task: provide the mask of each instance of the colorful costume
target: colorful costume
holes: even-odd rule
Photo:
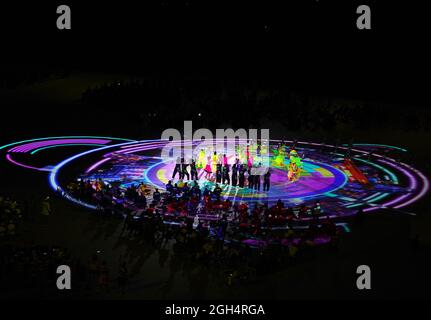
[[[242,157],[241,152],[241,148],[239,144],[237,145],[236,146],[236,158],[240,160],[241,160]]]
[[[206,165],[205,156],[205,150],[203,149],[201,149],[199,153],[198,158],[197,168],[202,169],[203,167],[204,169]]]
[[[209,174],[213,173],[212,172],[211,159],[212,158],[208,157],[208,161],[207,162],[204,170]]]
[[[217,156],[215,152],[212,157],[212,172],[216,172],[217,166]]]
[[[279,167],[283,167],[285,166],[284,162],[285,158],[285,155],[284,146],[279,146],[277,150],[274,150],[276,154],[273,160],[274,164],[274,166]]]
[[[290,161],[288,169],[288,177],[289,181],[296,181],[299,179],[302,169],[302,161],[295,150],[290,151],[290,155],[289,159]]]
[[[247,162],[248,168],[250,169],[253,165],[253,159],[250,157],[248,157]]]

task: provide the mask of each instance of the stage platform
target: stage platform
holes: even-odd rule
[[[284,141],[286,156],[283,161],[274,162],[275,152],[281,144],[281,140],[271,140],[268,147],[269,165],[271,169],[271,187],[269,191],[263,191],[263,179],[260,190],[254,190],[246,187],[242,188],[228,184],[221,184],[223,199],[229,199],[234,203],[246,202],[251,205],[257,202],[271,205],[280,200],[288,207],[312,206],[319,202],[322,210],[322,216],[329,216],[333,218],[350,216],[362,208],[364,212],[371,212],[380,208],[407,210],[408,206],[422,198],[429,189],[429,181],[419,170],[400,160],[408,150],[397,147],[363,143],[350,146],[342,145],[338,146],[304,141]],[[0,147],[0,151],[8,162],[24,168],[48,173],[49,185],[56,191],[66,190],[65,185],[72,179],[101,179],[107,183],[126,189],[129,185],[144,183],[151,191],[157,188],[163,192],[165,185],[171,178],[176,160],[161,158],[161,150],[170,142],[159,140],[147,140],[139,141],[108,137],[67,136],[34,139],[7,144]],[[294,147],[302,159],[303,167],[299,180],[292,182],[287,179],[288,153]],[[200,188],[214,189],[214,182],[206,180],[203,169],[198,170]],[[66,193],[66,199],[91,209],[96,209],[95,203],[81,201]],[[66,148],[69,156],[58,160],[59,149]],[[230,165],[234,162],[234,155],[228,155]],[[192,142],[192,146],[197,148],[197,143]],[[178,182],[177,177],[172,183]],[[54,164],[52,159],[58,159]]]

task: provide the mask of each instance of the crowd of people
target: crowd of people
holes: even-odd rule
[[[250,208],[247,203],[231,203],[229,199],[221,199],[219,186],[215,185],[213,189],[205,188],[203,192],[198,191],[199,187],[196,183],[180,185],[169,182],[164,193],[156,189],[148,195],[148,188],[143,185],[132,185],[122,191],[100,180],[75,183],[74,197],[80,195],[79,186],[91,191],[86,195],[96,202],[102,215],[108,217],[115,215],[124,219],[119,236],[127,241],[144,243],[159,251],[159,262],[162,268],[168,259],[168,251],[172,248],[171,262],[175,264],[175,269],[194,263],[207,268],[228,285],[233,285],[252,281],[259,275],[271,272],[278,268],[284,268],[289,261],[294,262],[298,257],[307,256],[317,247],[335,248],[341,231],[330,218],[320,220],[321,214],[319,203],[312,207],[287,208],[281,200],[272,206],[257,203]],[[303,216],[313,217],[306,228],[296,228],[294,221]]]
[[[8,237],[12,237],[16,235],[17,226],[22,220],[23,209],[19,203],[15,200],[13,198],[7,197],[0,195],[0,240]]]
[[[175,184],[170,180],[165,186],[166,191],[162,192],[157,188],[150,187],[144,183],[136,184],[130,184],[125,188],[117,185],[113,186],[100,178],[95,180],[81,179],[68,185],[67,192],[77,199],[94,204],[102,212],[123,217],[130,213],[136,216],[145,215],[159,215],[165,220],[176,222],[197,219],[201,217],[209,217],[215,220],[220,220],[223,216],[233,224],[244,224],[256,226],[286,226],[293,221],[308,218],[318,219],[323,215],[318,201],[311,205],[303,205],[288,207],[280,200],[271,206],[266,203],[255,202],[254,207],[249,209],[249,203],[236,201],[233,205],[229,198],[223,199],[222,194],[222,185],[217,183],[206,183],[203,187],[196,181],[185,181],[181,178]]]
[[[325,221],[320,224],[313,224],[307,229],[268,229],[258,235],[259,239],[249,234],[244,226],[230,226],[223,218],[220,222],[198,223],[166,224],[160,215],[154,215],[146,216],[135,219],[130,215],[125,218],[121,233],[122,237],[132,241],[143,241],[157,249],[160,253],[159,262],[162,268],[168,257],[161,254],[172,244],[171,264],[175,262],[175,269],[190,268],[190,264],[198,264],[207,268],[207,272],[211,272],[227,285],[234,285],[254,281],[257,277],[281,268],[285,268],[288,263],[292,263],[309,255],[318,246],[322,251],[324,247],[332,249],[336,247],[339,231],[331,221]]]
[[[286,207],[281,199],[272,205],[256,202],[253,206],[245,202],[232,202],[221,197],[222,188],[216,183],[211,187],[207,185],[201,188],[197,181],[191,182],[185,182],[181,180],[177,183],[167,182],[165,193],[151,188],[142,183],[138,185],[130,185],[125,189],[106,183],[100,179],[93,181],[83,179],[77,183],[70,184],[68,190],[74,197],[95,204],[103,214],[124,218],[124,224],[122,233],[127,232],[132,238],[137,235],[152,236],[158,230],[166,237],[170,237],[170,232],[164,233],[168,225],[179,230],[184,229],[191,234],[198,234],[201,238],[213,239],[231,243],[235,242],[246,243],[250,239],[254,239],[260,244],[272,242],[277,238],[275,230],[280,229],[290,232],[294,230],[297,221],[307,217],[310,221],[310,227],[302,234],[307,240],[311,241],[324,235],[330,238],[336,236],[338,231],[331,219],[324,219],[319,201],[312,206]]]
[[[0,249],[0,281],[2,289],[6,289],[10,292],[24,288],[34,288],[47,287],[56,288],[55,283],[57,275],[56,270],[58,266],[64,264],[71,265],[71,260],[70,253],[63,248],[47,246],[2,246]]]
[[[123,220],[119,235],[124,241],[140,243],[150,247],[152,252],[159,252],[159,263],[162,268],[169,261],[172,270],[190,270],[190,264],[195,264],[229,287],[251,282],[261,275],[283,268],[288,264],[313,254],[315,247],[335,248],[340,231],[330,219],[316,219],[320,216],[319,207],[308,208],[304,206],[296,213],[293,208],[286,208],[281,200],[272,206],[256,203],[252,208],[246,203],[231,203],[229,199],[224,200],[220,197],[219,186],[215,185],[213,189],[205,188],[200,194],[197,183],[180,185],[168,183],[166,193],[143,185],[132,185],[124,190],[111,186],[101,180],[81,180],[71,184],[67,192],[82,200],[93,201],[100,208],[101,218],[117,216]],[[38,290],[49,296],[55,296],[58,292],[55,285],[57,277],[56,268],[64,264],[70,266],[74,275],[74,293],[82,295],[102,292],[108,294],[125,294],[129,285],[133,285],[136,275],[126,260],[120,257],[117,270],[105,260],[102,252],[95,252],[88,261],[83,262],[79,259],[73,258],[71,252],[65,248],[54,246],[17,246],[19,247],[0,246],[0,286],[13,294],[15,288],[26,288],[26,292]],[[290,223],[302,215],[310,215],[315,218],[311,220],[308,228],[296,228]],[[7,203],[9,208],[19,208],[11,199],[0,198],[3,206]],[[170,279],[163,290],[168,290]],[[285,225],[289,228],[271,228]],[[20,213],[15,209],[14,214]]]
[[[58,266],[63,265],[69,266],[73,275],[73,287],[75,294],[88,292],[96,290],[117,289],[119,293],[123,293],[128,282],[128,271],[127,264],[121,260],[116,274],[111,274],[110,269],[105,261],[99,252],[94,253],[88,261],[84,262],[77,258],[75,258],[67,248],[56,246],[25,245],[23,246],[0,246],[0,295],[6,292],[10,295],[21,293],[23,289],[30,293],[35,290],[42,294],[53,297],[59,293],[56,283],[59,275],[57,271]]]

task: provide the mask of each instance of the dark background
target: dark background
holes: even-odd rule
[[[82,68],[90,71],[141,73],[155,72],[159,74],[176,72],[183,74],[203,74],[218,77],[246,78],[250,77],[269,78],[287,81],[294,87],[321,92],[373,98],[421,100],[426,92],[429,69],[427,38],[429,34],[428,13],[423,2],[393,2],[389,4],[378,1],[350,1],[306,0],[281,3],[277,1],[168,1],[74,1],[56,1],[22,2],[14,4],[1,2],[2,68],[13,73],[29,64],[60,66],[70,69]],[[72,12],[72,30],[56,30],[56,7],[60,4],[69,4]],[[370,5],[372,13],[372,30],[357,30],[356,25],[356,7],[361,4]]]
[[[341,97],[391,105],[398,110],[413,106],[428,108],[428,76],[430,68],[427,40],[429,35],[428,14],[423,2],[392,2],[388,4],[377,1],[349,1],[307,0],[283,2],[277,1],[154,1],[71,1],[64,2],[55,1],[31,2],[2,2],[0,6],[1,60],[1,91],[2,114],[10,119],[18,119],[35,133],[49,124],[51,133],[57,123],[61,132],[70,124],[70,131],[82,126],[82,131],[87,131],[104,115],[108,127],[113,127],[109,119],[118,119],[118,113],[128,113],[131,119],[136,118],[136,106],[120,110],[119,106],[108,105],[92,107],[66,103],[62,106],[48,102],[43,95],[26,97],[24,93],[15,90],[26,85],[44,81],[51,73],[61,78],[79,72],[122,74],[164,79],[204,78],[213,81],[234,81],[240,84],[254,80],[268,87],[280,86],[307,96]],[[56,7],[61,4],[70,5],[72,13],[72,30],[57,30],[56,25]],[[357,30],[356,25],[356,7],[361,4],[370,5],[372,14],[372,30]],[[15,127],[7,120],[4,124],[7,133]],[[139,130],[131,130],[130,135],[141,135]],[[118,133],[125,132],[131,126],[125,125]],[[57,121],[62,114],[68,114],[61,121]],[[30,110],[23,114],[22,109]]]

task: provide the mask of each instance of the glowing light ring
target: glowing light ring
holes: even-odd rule
[[[368,146],[384,148],[393,149],[405,152],[409,151],[408,150],[400,147],[388,145],[382,144],[377,144],[359,143],[355,143],[351,145],[354,146]],[[343,146],[347,146],[347,144],[343,144]]]
[[[256,193],[249,191],[243,191],[247,194],[240,193],[241,200],[247,201],[258,200],[264,197],[266,201],[276,201],[280,198],[286,199],[294,199],[299,197],[302,199],[312,199],[330,192],[334,192],[339,189],[344,187],[348,180],[348,179],[344,172],[336,168],[324,163],[316,161],[304,161],[304,170],[308,171],[315,172],[315,168],[323,168],[333,175],[330,178],[334,180],[329,184],[321,187],[320,191],[306,192],[299,196],[297,191],[293,191],[282,187],[277,189],[281,189],[276,193],[269,195],[265,193]],[[158,170],[162,170],[172,172],[173,168],[172,161],[161,161],[152,165],[145,170],[144,177],[145,180],[155,187],[161,190],[165,189],[164,185],[160,182],[156,183],[153,182],[156,178]],[[232,193],[236,193],[239,191],[232,186],[227,192],[224,192],[223,198],[232,198],[234,197]],[[310,177],[304,177],[297,182],[301,186],[307,178],[312,178],[310,173]],[[272,190],[276,189],[274,181],[272,183]],[[280,194],[285,192],[289,193],[289,196]],[[287,179],[287,175],[284,171],[283,176]],[[166,166],[169,162],[170,164],[166,170]],[[241,190],[249,190],[245,188]],[[323,176],[321,179],[325,179]]]
[[[97,162],[90,167],[86,170],[86,173],[89,173],[94,170],[102,164],[112,159],[108,157],[109,158],[105,158]]]
[[[6,159],[13,164],[24,168],[29,169],[40,171],[50,171],[50,169],[40,168],[35,167],[26,165],[18,162],[12,159],[11,155],[10,154],[6,154]]]
[[[401,208],[415,202],[424,196],[428,192],[429,188],[429,181],[421,172],[410,166],[404,163],[400,163],[400,165],[395,164],[384,160],[379,160],[381,162],[398,169],[408,176],[410,181],[410,187],[413,191],[417,189],[418,182],[416,178],[408,171],[404,168],[408,168],[411,171],[418,175],[421,180],[422,186],[421,190],[418,194],[408,201],[398,205],[394,208]],[[384,204],[388,206],[388,203]]]
[[[101,139],[122,140],[127,142],[104,146],[94,145],[100,147],[95,149],[80,153],[64,160],[51,169],[45,168],[38,168],[20,163],[13,159],[10,154],[6,154],[6,159],[12,163],[19,166],[40,171],[46,171],[50,172],[49,177],[50,186],[55,190],[62,190],[57,181],[57,177],[60,171],[65,165],[78,158],[99,151],[119,147],[119,150],[110,153],[122,153],[126,154],[158,148],[171,142],[166,140],[147,140],[139,141],[119,138],[115,138],[88,136],[64,136],[57,137],[33,139],[11,143],[0,147],[0,150],[9,147],[27,143],[27,145],[19,146],[12,148],[10,152],[28,152],[34,150],[32,154],[49,147],[51,143],[48,139],[56,140],[57,146],[65,146],[59,141],[69,138],[86,139]],[[400,163],[389,157],[373,152],[373,157],[376,157],[378,161],[397,170],[409,179],[409,187],[411,192],[399,196],[387,202],[380,205],[376,204],[372,207],[365,208],[364,211],[370,211],[386,207],[401,208],[409,205],[417,201],[425,195],[429,190],[429,180],[418,170],[404,163]],[[397,183],[397,179],[396,175],[386,168],[375,163],[358,158],[357,160],[362,161],[378,168],[387,173],[393,182]],[[366,198],[366,204],[372,205],[372,203],[380,200],[387,196],[387,193],[378,193]],[[335,148],[335,146],[326,144],[298,141],[296,145],[317,146],[331,148]],[[96,209],[96,207],[78,200],[66,194],[66,198],[76,203],[92,209]],[[385,145],[363,144],[354,144],[358,146],[377,146],[407,151],[404,149]],[[94,170],[100,165],[110,160],[109,158],[105,158],[89,168],[88,172]],[[361,149],[351,148],[350,150],[358,154],[367,155],[369,151]],[[338,150],[347,150],[347,147],[338,146]],[[352,207],[361,205],[361,203],[349,205]],[[216,143],[218,140],[214,139],[210,144]],[[201,141],[197,141],[192,144],[201,144]],[[271,142],[279,142],[282,140],[271,140]],[[293,141],[283,140],[287,144]],[[144,172],[146,176],[150,168]],[[190,143],[190,141],[185,141],[184,144]],[[54,142],[52,142],[52,147],[55,147]],[[158,163],[151,165],[155,167]],[[241,141],[239,138],[234,141]]]
[[[57,176],[61,168],[72,161],[83,156],[99,151],[128,144],[134,143],[137,141],[128,142],[112,145],[94,149],[77,154],[64,160],[55,166],[51,171],[49,175],[49,181],[51,186],[53,190],[58,191],[64,191],[61,187],[57,182]],[[97,209],[97,207],[93,205],[85,203],[79,200],[74,198],[68,194],[64,193],[66,198],[73,202],[91,209]]]
[[[37,141],[48,140],[60,139],[71,138],[81,138],[108,139],[112,140],[129,141],[135,141],[136,143],[136,140],[127,139],[121,138],[108,137],[98,136],[59,136],[55,137],[50,137],[38,138],[26,140],[15,142],[1,146],[0,145],[0,150],[15,145],[23,144],[24,143]]]
[[[111,142],[111,140],[101,139],[59,139],[57,140],[47,140],[20,145],[8,150],[8,152],[22,153],[26,153],[35,149],[41,148],[49,146],[65,145],[70,144],[100,144],[105,145]]]
[[[148,150],[152,147],[159,146],[159,147],[170,142],[168,141],[156,141],[152,143],[146,141],[138,143],[129,146],[129,145],[121,147],[121,153],[127,154],[128,153],[138,152]],[[390,176],[391,180],[397,184],[398,179],[392,172],[385,168],[374,163],[361,159],[356,159],[364,162],[374,166],[382,170]],[[382,193],[384,194],[379,194],[372,197],[365,202],[367,204],[371,204],[376,201],[380,200],[389,195],[388,193]],[[152,185],[159,188],[161,187],[150,180],[152,179],[148,179],[148,172],[161,163],[156,163],[151,166],[145,171],[145,179]],[[417,200],[425,194],[428,188],[427,186],[425,189],[420,192],[418,196],[414,197],[414,200],[407,202],[411,203]],[[375,156],[388,161],[395,162],[395,160],[385,156],[374,154]],[[409,195],[403,195],[393,200],[398,203],[404,199],[409,197]],[[350,149],[360,154],[367,155],[368,151],[357,149]],[[317,143],[297,142],[299,144],[322,146],[322,145]],[[384,203],[383,205],[375,207],[367,208],[365,209],[368,211],[374,210],[385,205]],[[329,148],[333,148],[336,146],[328,145],[323,145],[324,146]],[[343,147],[339,147],[337,148],[346,150],[349,148]],[[214,144],[217,141],[213,141],[208,144]],[[428,185],[425,177],[425,181],[424,185]],[[277,141],[282,141],[280,140],[271,140],[272,142]],[[285,140],[285,144],[290,142]],[[394,164],[395,169],[398,166]],[[403,207],[407,204],[402,204]],[[200,141],[195,143],[201,143]]]
[[[99,146],[103,146],[106,144],[97,144],[79,143],[71,143],[69,144],[62,144],[52,145],[44,147],[41,147],[30,152],[32,155],[37,153],[38,152],[48,149],[59,147],[78,146],[93,146],[91,147]]]
[[[121,147],[122,150],[121,153],[129,153],[143,151],[150,149],[153,146],[159,146],[169,143],[169,141],[157,141],[154,143],[149,143],[146,141],[143,142],[139,143],[128,146],[129,145]],[[420,198],[427,192],[428,188],[428,184],[427,179],[423,176],[425,180],[424,184],[426,187],[412,200],[407,203],[411,203],[418,200]],[[391,176],[392,180],[395,181],[397,180],[396,176],[386,169],[373,163],[369,163],[382,169]],[[388,157],[376,154],[374,155],[378,157],[384,159],[393,163],[393,167],[397,168],[398,166],[394,164],[395,160]],[[409,197],[409,195],[403,195],[393,200],[397,203],[404,199]],[[388,203],[378,206],[364,209],[367,211],[375,210],[388,204]],[[371,201],[367,201],[367,203],[373,202],[383,198],[388,194],[384,194],[377,197]],[[363,150],[355,149],[351,149],[351,150],[365,155],[369,153]],[[299,144],[303,144],[320,146],[323,144],[314,143],[298,142]],[[147,175],[151,168],[147,168],[145,174],[148,181],[151,181]],[[329,145],[323,145],[326,147],[331,148],[336,147]],[[396,206],[398,207],[404,206],[408,204],[400,204]],[[338,148],[346,150],[349,148],[343,147]],[[157,163],[151,166],[152,167],[156,166],[159,164]],[[270,140],[273,141],[281,141],[279,140]],[[150,184],[160,187],[152,183]],[[289,143],[289,140],[284,142]],[[363,159],[357,159],[363,161]]]
[[[0,150],[15,145],[19,145],[8,150],[11,153],[27,153],[31,151],[31,155],[45,149],[57,147],[78,145],[97,146],[103,146],[112,142],[112,140],[119,140],[135,142],[136,140],[125,139],[121,138],[110,138],[90,136],[63,136],[61,137],[51,137],[34,139],[26,140],[5,145],[0,147]],[[48,168],[40,168],[24,164],[17,161],[8,153],[5,158],[13,164],[28,169],[43,171],[52,171]]]

